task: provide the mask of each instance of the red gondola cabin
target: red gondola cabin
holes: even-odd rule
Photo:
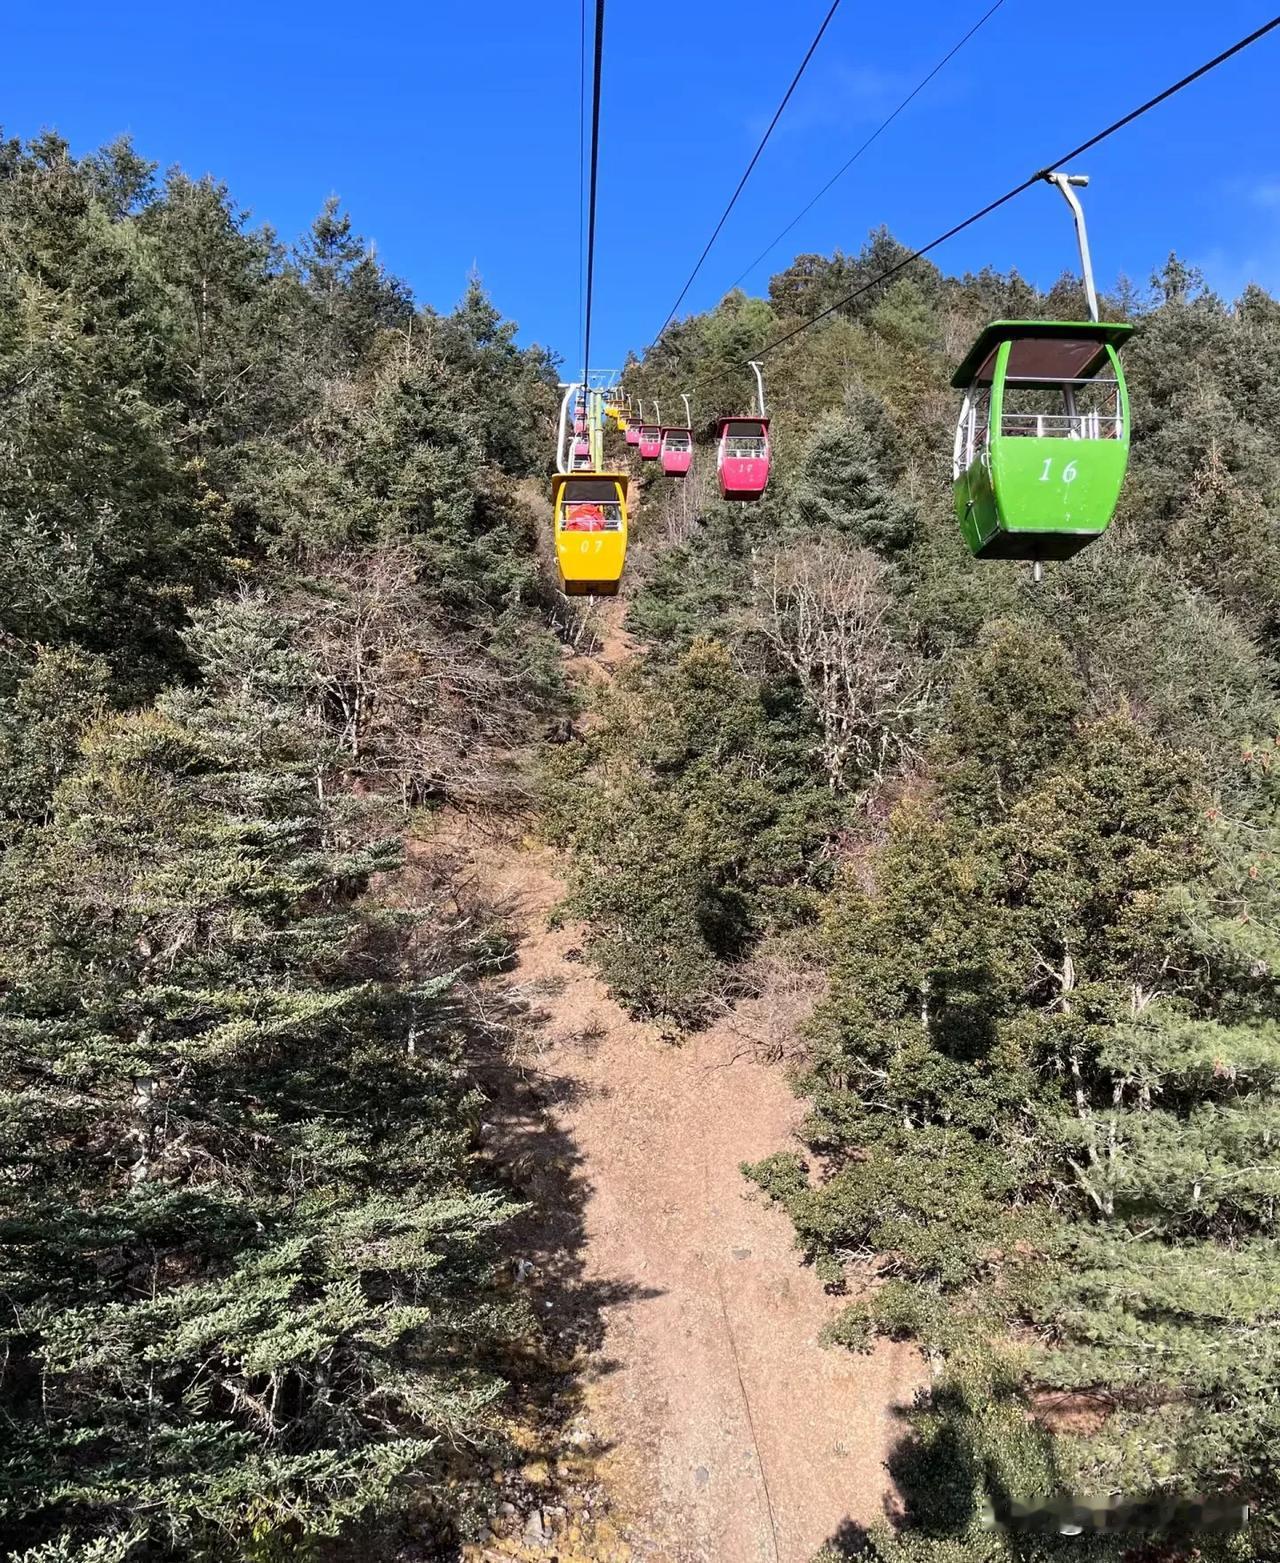
[[[642,425],[639,434],[639,448],[641,457],[646,460],[654,460],[660,456],[661,450],[662,430],[660,426],[652,425]]]
[[[718,423],[718,448],[717,463],[722,497],[727,500],[755,501],[763,495],[768,482],[770,463],[769,418],[736,416],[721,418]]]
[[[693,452],[692,430],[686,427],[670,427],[662,429],[661,442],[661,454],[662,468],[665,475],[683,478],[690,470]]]

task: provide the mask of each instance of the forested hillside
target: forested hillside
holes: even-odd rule
[[[568,610],[544,566],[558,366],[548,351],[522,347],[475,280],[452,314],[417,304],[331,201],[296,246],[256,224],[216,182],[157,172],[124,143],[80,159],[53,136],[0,145],[0,1136],[3,1296],[0,1541],[22,1563],[388,1557],[406,1512],[473,1532],[531,1310],[495,1273],[517,1202],[481,1147],[475,983],[509,958],[500,930],[406,895],[397,876],[415,818],[452,808],[518,821],[561,849],[585,956],[630,1011],[660,1023],[672,1048],[744,999],[808,993],[810,1015],[785,1044],[807,1112],[802,1141],[744,1169],[743,1191],[786,1211],[803,1261],[845,1298],[826,1349],[859,1353],[883,1336],[918,1342],[932,1379],[891,1454],[898,1526],[832,1538],[831,1554],[910,1559],[1279,1557],[1280,1125],[1280,304],[1258,288],[1227,302],[1172,257],[1147,289],[1118,290],[1103,313],[1132,320],[1133,464],[1107,537],[1033,586],[1026,566],[971,561],[951,514],[952,369],[989,318],[1081,315],[1071,279],[1044,295],[1015,275],[947,276],[921,261],[766,358],[777,462],[759,505],[720,503],[704,442],[686,485],[638,472],[624,622],[638,649],[580,722],[558,635],[590,644],[599,610]],[[800,256],[768,289],[675,325],[623,377],[630,394],[692,402],[698,422],[748,405],[748,360],[774,336],[881,273],[906,253],[882,231],[857,256]],[[982,1506],[1061,1493],[1208,1495],[1255,1507],[1250,1533],[1151,1546],[1098,1537],[1016,1540],[981,1525]]]
[[[501,953],[484,927],[458,933],[440,906],[403,906],[369,893],[398,864],[407,809],[445,798],[505,807],[525,792],[511,757],[564,698],[535,562],[536,529],[518,480],[544,468],[555,377],[545,352],[520,350],[476,283],[452,315],[417,307],[330,202],[297,249],[251,223],[219,184],[172,173],[162,180],[124,144],[80,160],[52,137],[0,147],[0,1063],[4,1327],[0,1532],[5,1554],[30,1560],[278,1557],[414,1504],[455,1514],[454,1454],[491,1439],[506,1344],[528,1323],[493,1287],[494,1237],[512,1206],[476,1169],[471,1143],[480,1103],[466,1063],[467,980]]]
[[[1133,462],[1120,514],[1104,541],[1033,586],[1029,566],[971,561],[951,515],[952,369],[988,318],[1080,318],[1079,286],[1066,278],[1045,296],[1014,275],[949,278],[922,262],[766,357],[779,470],[759,505],[693,504],[658,479],[645,490],[644,560],[626,622],[646,648],[605,704],[603,724],[553,766],[553,829],[576,856],[575,908],[596,923],[595,961],[633,1008],[693,1028],[744,995],[769,994],[783,972],[810,976],[822,994],[807,1025],[797,1085],[809,1102],[804,1155],[787,1148],[746,1171],[794,1220],[799,1245],[832,1287],[857,1292],[830,1334],[838,1349],[862,1350],[878,1335],[919,1341],[934,1380],[891,1464],[907,1509],[904,1536],[871,1541],[878,1555],[945,1559],[1035,1555],[980,1526],[981,1504],[1055,1493],[1208,1494],[1256,1506],[1251,1533],[1167,1556],[1276,1554],[1274,1448],[1280,1422],[1277,1099],[1277,610],[1280,605],[1280,305],[1256,287],[1232,304],[1171,258],[1147,292],[1126,287],[1103,310],[1139,325],[1127,357],[1134,414]],[[702,414],[749,407],[749,360],[775,336],[881,273],[905,252],[882,231],[857,256],[799,257],[758,300],[731,293],[713,313],[675,325],[625,378],[629,390],[665,400],[686,389]],[[1121,1542],[1084,1538],[1072,1554],[1113,1555]],[[599,807],[573,807],[585,786]]]

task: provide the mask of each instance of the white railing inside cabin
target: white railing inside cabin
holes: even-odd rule
[[[615,532],[622,529],[622,509],[618,501],[575,501],[567,503],[564,507],[561,527],[562,531],[583,532]]]
[[[1080,440],[1119,440],[1124,436],[1123,410],[1117,380],[1110,377],[1065,380],[1051,383],[1008,375],[1005,381],[1000,433],[1006,437],[1061,438]],[[1018,398],[1039,399],[1045,404],[1029,407],[1018,405]]]
[[[1110,378],[1083,379],[1048,382],[1010,376],[1005,379],[999,434],[1009,438],[1051,438],[1081,440],[1121,440],[1124,436],[1124,413],[1117,380]],[[991,416],[991,391],[986,387],[969,389],[957,424],[952,470],[957,477],[986,452],[989,443]],[[1031,407],[1017,406],[1017,399],[1039,396],[1044,405]],[[1093,405],[1080,407],[1085,400]]]
[[[1083,413],[1004,413],[1001,420],[1001,432],[1003,436],[1022,437],[1110,440],[1122,438],[1122,420],[1115,414],[1104,416],[1097,408]]]

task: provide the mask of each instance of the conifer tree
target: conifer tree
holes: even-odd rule
[[[795,489],[798,525],[807,533],[819,527],[841,534],[889,559],[900,553],[912,542],[916,521],[915,511],[880,474],[874,457],[872,439],[866,429],[849,417],[834,414],[823,421],[814,431]]]
[[[440,1007],[444,977],[402,991],[354,961],[368,921],[352,898],[398,855],[369,818],[326,785],[334,760],[298,708],[299,660],[268,613],[248,607],[206,617],[192,639],[203,682],[142,713],[99,720],[84,735],[81,763],[56,786],[50,821],[23,831],[0,860],[2,1069],[7,1403],[0,1499],[7,1536],[71,1548],[137,1536],[180,1555],[329,1533],[382,1506],[407,1474],[430,1484],[444,1435],[476,1437],[502,1382],[481,1366],[503,1315],[485,1301],[486,1233],[506,1218],[502,1202],[467,1183],[463,1100]]]

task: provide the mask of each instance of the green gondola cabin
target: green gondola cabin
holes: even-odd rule
[[[1072,556],[1104,532],[1116,509],[1126,469],[1130,439],[1128,397],[1117,351],[1134,328],[1125,322],[995,321],[986,327],[953,377],[952,384],[966,391],[955,440],[954,491],[957,517],[971,554],[985,558],[1056,561]]]

